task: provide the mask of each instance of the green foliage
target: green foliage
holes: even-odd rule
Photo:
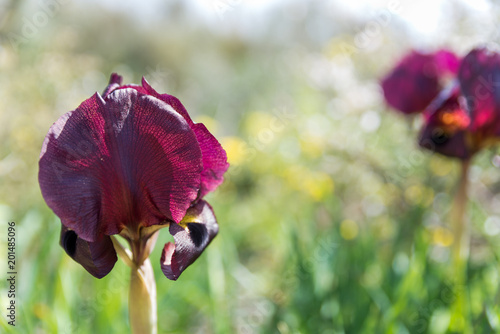
[[[484,152],[473,162],[468,219],[472,235],[467,285],[457,287],[449,264],[451,239],[448,216],[459,168],[458,163],[427,153],[416,146],[417,126],[383,107],[376,81],[404,49],[410,39],[392,23],[380,29],[381,46],[366,51],[355,46],[354,18],[347,17],[328,28],[326,36],[310,26],[317,17],[329,18],[319,2],[311,1],[309,12],[298,22],[276,10],[271,13],[281,20],[263,20],[260,35],[234,32],[234,18],[241,14],[237,2],[212,26],[177,2],[159,9],[163,18],[146,23],[121,12],[79,2],[65,2],[35,34],[19,45],[12,45],[10,32],[22,36],[24,25],[41,7],[22,6],[23,1],[10,1],[1,15],[0,64],[0,224],[3,237],[7,221],[17,222],[18,310],[16,328],[7,325],[4,317],[0,317],[2,333],[128,333],[127,301],[129,270],[120,260],[110,274],[99,281],[70,259],[58,245],[60,223],[42,200],[37,181],[37,162],[43,139],[52,122],[96,91],[102,91],[112,70],[124,75],[125,82],[139,82],[143,74],[158,91],[177,95],[197,121],[204,122],[226,148],[232,165],[223,185],[208,197],[220,223],[220,233],[204,253],[175,283],[164,278],[159,266],[161,246],[173,238],[163,230],[151,257],[157,281],[159,333],[447,333],[453,304],[462,293],[470,300],[470,324],[476,333],[500,332],[498,218],[500,172],[490,162],[494,152]],[[8,304],[4,279],[0,285],[0,308]],[[464,47],[461,38],[456,44],[457,51]],[[6,239],[2,237],[0,245],[4,253]],[[296,2],[282,6],[289,11]],[[456,25],[462,20],[457,9]]]

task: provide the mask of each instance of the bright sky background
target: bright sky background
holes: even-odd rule
[[[439,28],[443,13],[447,6],[452,6],[457,3],[465,4],[470,10],[470,15],[484,15],[488,14],[491,8],[491,4],[486,0],[420,0],[416,1],[406,0],[356,0],[346,1],[334,0],[330,2],[340,3],[348,10],[353,13],[370,13],[396,5],[400,8],[400,15],[416,32],[424,34],[434,33]]]
[[[401,9],[401,17],[418,33],[427,34],[434,33],[439,27],[443,12],[446,6],[452,6],[457,3],[465,4],[470,10],[470,15],[487,15],[491,8],[490,2],[486,0],[420,0],[416,1],[412,0],[352,0],[348,1],[340,0],[323,0],[327,8],[331,3],[343,8],[352,14],[366,17],[374,14],[378,11],[389,8],[395,5]],[[265,14],[266,10],[282,3],[286,3],[288,0],[193,0],[189,2],[194,4],[193,8],[203,16],[209,17],[217,16],[222,10],[224,15],[228,15],[233,12],[237,12],[250,15],[258,13]]]
[[[445,29],[446,24],[444,14],[447,10],[459,3],[465,4],[468,9],[467,15],[482,21],[482,17],[491,20],[491,3],[487,0],[357,0],[321,0],[326,9],[339,10],[352,16],[356,16],[367,19],[376,18],[377,14],[395,5],[399,8],[398,17],[408,24],[415,34],[425,39],[436,37],[438,29]],[[307,11],[307,3],[312,0],[185,0],[185,4],[189,6],[198,17],[216,26],[226,26],[240,23],[244,26],[248,25],[248,21],[253,22],[267,15],[269,9],[292,1],[304,4],[303,8]],[[163,7],[166,0],[150,0],[146,2],[135,0],[91,0],[110,9],[134,14],[139,20],[146,24],[153,19],[160,17],[162,11],[158,9]],[[89,0],[80,0],[87,4]]]

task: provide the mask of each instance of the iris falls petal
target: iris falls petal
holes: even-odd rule
[[[218,225],[211,206],[206,202],[202,200],[188,210],[186,216],[180,224],[171,224],[169,230],[174,237],[175,243],[167,243],[164,247],[161,259],[161,268],[166,277],[172,280],[177,280],[181,273],[191,264],[196,260],[211,241],[218,234]]]
[[[117,260],[117,256],[110,237],[102,235],[94,242],[89,242],[81,239],[75,231],[69,229],[63,225],[61,230],[60,239],[60,243],[61,245],[69,256],[85,268],[89,273],[98,278],[102,278],[110,272],[114,266]]]

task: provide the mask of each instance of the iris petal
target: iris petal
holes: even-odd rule
[[[102,95],[103,98],[106,98],[111,92],[120,87],[123,78],[119,75],[116,73],[112,73],[112,74],[110,77],[109,83]]]
[[[465,96],[471,119],[470,131],[473,133],[481,133],[483,137],[494,136],[500,135],[500,53],[492,52],[485,48],[479,48],[471,51],[463,60],[459,72],[459,79],[463,96]]]
[[[457,82],[453,84],[441,92],[438,96],[425,110],[424,114],[426,121],[419,138],[419,145],[423,147],[449,157],[455,157],[461,159],[466,159],[472,155],[474,151],[467,139],[467,134],[466,129],[470,122],[469,117],[460,103],[460,91]]]
[[[457,71],[458,58],[452,53],[444,49],[433,54],[426,54],[415,51],[412,51],[403,58],[397,65],[381,82],[385,99],[390,106],[404,113],[422,112],[432,100],[438,95],[441,88],[441,79],[447,74],[453,74]]]
[[[445,75],[448,73],[453,74],[457,74],[460,64],[460,59],[452,52],[448,50],[443,49],[436,52],[434,56],[434,60],[440,75]]]
[[[201,185],[199,198],[201,198],[218,187],[224,180],[223,176],[229,166],[227,159],[226,152],[218,141],[208,130],[203,123],[198,123],[191,126],[194,131],[201,149],[203,162],[203,170],[201,174]]]
[[[137,228],[138,224],[149,226],[162,223],[166,220],[180,222],[186,211],[199,194],[203,164],[200,148],[195,135],[184,118],[164,102],[154,97],[141,94],[136,89],[115,89],[103,99],[97,94],[84,102],[74,111],[63,115],[51,128],[44,141],[39,164],[39,180],[42,193],[48,205],[60,217],[63,224],[77,233],[80,238],[90,242],[96,241],[101,233],[108,235],[119,233],[124,227]]]
[[[203,170],[201,174],[201,186],[199,198],[216,189],[224,180],[223,176],[229,167],[227,160],[226,152],[218,141],[208,130],[203,123],[194,123],[191,119],[187,111],[180,101],[174,96],[166,94],[160,94],[155,91],[143,77],[142,84],[144,89],[147,93],[160,99],[170,105],[180,114],[184,117],[192,129],[195,133],[201,149],[203,160]]]
[[[89,242],[80,238],[76,232],[62,225],[60,237],[60,243],[68,255],[85,268],[89,273],[98,278],[101,278],[107,275],[113,268],[117,260],[117,256],[110,237],[102,235],[94,242]]]
[[[206,202],[202,200],[188,210],[186,216],[180,224],[170,224],[169,232],[174,236],[175,244],[169,243],[165,244],[161,259],[161,268],[166,277],[172,280],[177,280],[181,273],[191,264],[196,260],[211,241],[218,234],[218,227],[216,219],[211,206]]]

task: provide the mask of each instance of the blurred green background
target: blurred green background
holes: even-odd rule
[[[128,333],[128,268],[119,260],[110,274],[98,281],[65,254],[59,243],[60,222],[42,200],[37,180],[37,164],[43,138],[54,121],[97,91],[102,92],[112,71],[123,75],[125,83],[138,83],[144,75],[157,91],[177,96],[196,121],[205,123],[226,148],[231,165],[224,184],[207,198],[219,219],[220,233],[204,253],[175,283],[165,278],[159,267],[161,246],[172,237],[164,230],[151,257],[156,275],[160,333],[446,333],[450,322],[450,307],[462,292],[470,297],[470,323],[476,333],[500,332],[499,284],[500,176],[495,151],[482,152],[473,162],[468,217],[472,235],[467,285],[457,287],[450,270],[450,245],[454,242],[448,224],[448,214],[459,170],[458,163],[421,150],[415,145],[420,121],[409,121],[386,107],[381,97],[378,81],[407,49],[448,47],[462,55],[477,44],[497,45],[500,4],[486,1],[324,1],[252,1],[248,0],[136,1],[0,0],[0,255],[1,333]],[[8,220],[17,222],[17,327],[7,326],[6,237]]]

